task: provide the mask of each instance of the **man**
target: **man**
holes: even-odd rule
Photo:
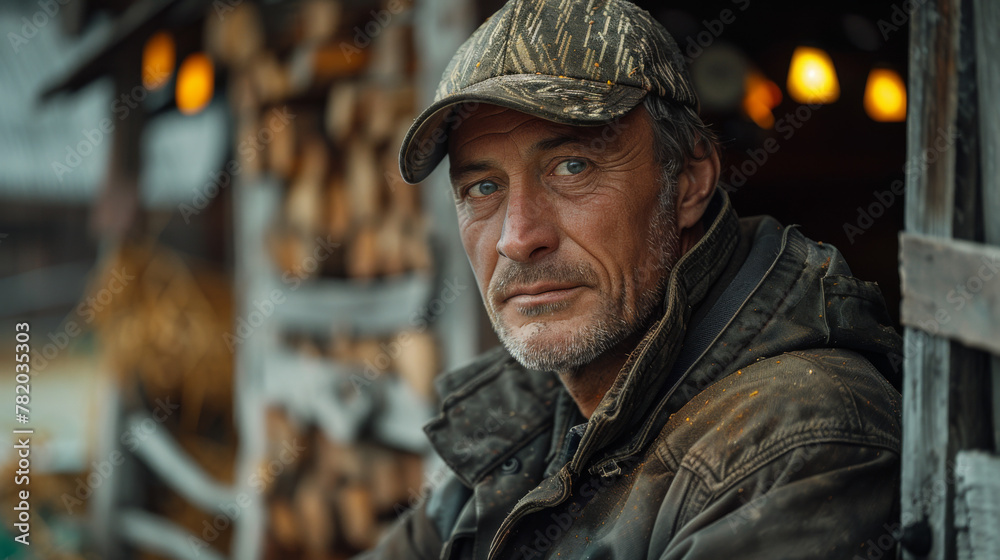
[[[697,100],[674,40],[648,14],[623,0],[511,0],[461,47],[446,71],[434,104],[419,116],[401,146],[401,172],[408,182],[419,182],[447,155],[461,235],[488,313],[504,346],[439,379],[441,414],[424,429],[449,470],[424,501],[391,530],[369,557],[434,559],[555,558],[581,559],[864,558],[884,534],[896,539],[900,396],[879,370],[892,372],[887,358],[901,347],[876,286],[853,278],[840,253],[766,217],[738,220],[718,182],[720,162],[714,137],[697,116]]]

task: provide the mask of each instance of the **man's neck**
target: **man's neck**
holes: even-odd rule
[[[559,376],[567,390],[578,406],[583,416],[589,420],[607,392],[613,384],[632,351],[636,348],[651,325],[661,318],[660,314],[655,314],[644,327],[592,362],[573,370],[559,372]],[[685,230],[680,233],[680,255],[684,255],[700,241],[705,232],[704,224],[700,221],[694,226]]]
[[[607,392],[613,384],[632,351],[636,348],[647,330],[647,326],[620,343],[614,348],[603,354],[594,361],[574,370],[559,372],[559,377],[570,395],[576,403],[582,415],[589,420]]]

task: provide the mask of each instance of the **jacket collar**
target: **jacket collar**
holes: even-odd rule
[[[623,366],[616,379],[592,415],[576,454],[570,462],[569,471],[579,473],[595,453],[631,431],[646,419],[655,403],[661,398],[668,375],[680,351],[689,317],[692,311],[705,296],[726,267],[739,240],[740,231],[737,217],[725,192],[718,188],[707,212],[707,229],[701,240],[679,259],[671,272],[663,304],[663,315],[648,331]]]
[[[442,375],[436,383],[443,400],[440,414],[423,428],[439,455],[465,484],[471,487],[540,433],[551,428],[556,397],[565,390],[555,373],[527,370],[522,367],[501,347],[485,354],[467,367]],[[660,394],[671,366],[677,357],[691,310],[700,302],[726,266],[739,238],[739,223],[725,192],[717,188],[705,218],[706,232],[700,241],[680,258],[672,271],[663,304],[663,315],[648,331],[629,358],[592,417],[570,468],[576,473],[593,454],[619,437],[645,418]]]
[[[425,425],[424,430],[438,454],[465,484],[471,487],[539,434],[551,428],[552,414],[558,394],[566,391],[555,373],[528,370],[519,365],[501,346],[477,358],[475,362],[459,370],[445,374],[436,381],[438,391],[443,397],[440,414]]]

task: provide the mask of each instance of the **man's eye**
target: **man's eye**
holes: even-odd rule
[[[587,168],[587,164],[584,160],[572,159],[561,162],[555,169],[553,173],[556,175],[573,175],[581,173]]]
[[[474,198],[483,197],[493,194],[498,190],[499,186],[495,183],[491,181],[482,181],[475,184],[467,191],[469,196]]]

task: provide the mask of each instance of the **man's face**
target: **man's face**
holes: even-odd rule
[[[661,196],[662,174],[654,153],[652,129],[643,108],[635,110],[610,126],[578,127],[562,125],[499,107],[481,104],[451,135],[449,149],[452,183],[463,244],[469,257],[490,318],[502,342],[521,363],[533,369],[571,371],[589,363],[645,327],[663,296],[666,276],[677,258],[677,235],[670,197]]]

